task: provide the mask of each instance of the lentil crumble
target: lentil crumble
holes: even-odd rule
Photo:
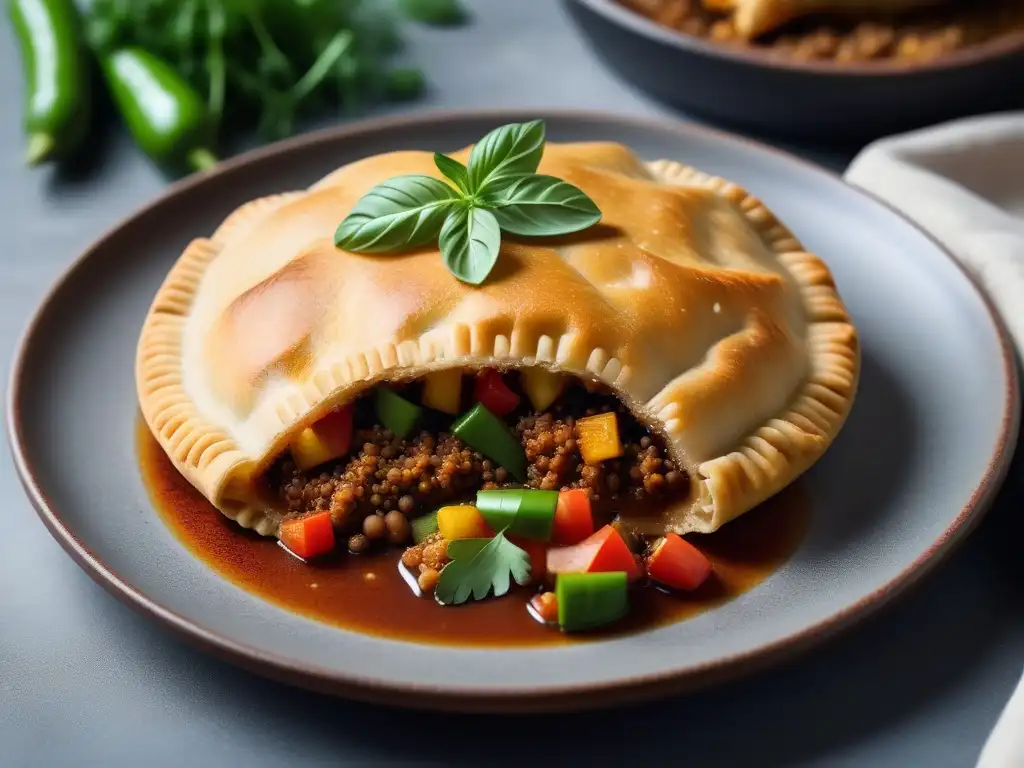
[[[274,464],[267,476],[271,488],[291,516],[328,510],[337,529],[351,533],[347,548],[354,553],[366,552],[374,542],[385,538],[395,544],[405,543],[410,535],[408,519],[450,502],[471,499],[477,490],[513,486],[510,474],[434,423],[404,440],[375,423],[372,407],[365,396],[356,402],[354,449],[350,455],[307,472],[300,472],[287,454]],[[660,438],[649,434],[620,401],[606,391],[590,391],[581,384],[573,384],[547,412],[537,413],[524,404],[506,419],[523,446],[528,464],[526,487],[548,490],[587,489],[597,517],[611,517],[622,504],[641,504],[686,494],[689,477],[672,462]],[[622,456],[591,467],[582,461],[576,434],[576,419],[615,410],[624,451]],[[425,570],[439,570],[445,561],[428,556],[422,551]],[[422,563],[405,564],[415,570]]]
[[[743,40],[738,34],[728,14],[703,9],[701,0],[617,0],[620,4],[662,25],[685,34],[705,38],[713,42],[732,46],[754,48],[799,61],[829,60],[841,63],[880,61],[922,63],[1024,28],[1024,4],[1017,0],[979,0],[969,3],[950,3],[894,16],[867,14],[854,18],[819,14],[795,21],[754,41]]]

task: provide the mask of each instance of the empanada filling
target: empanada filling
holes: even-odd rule
[[[610,391],[601,385],[536,369],[523,372],[445,372],[410,382],[371,390],[303,432],[266,474],[270,489],[287,518],[328,510],[338,532],[359,531],[366,516],[397,511],[410,521],[445,504],[473,501],[478,490],[521,487],[555,491],[582,489],[588,494],[596,521],[608,521],[624,508],[650,511],[688,493],[689,477],[670,458],[661,437],[648,431]],[[470,425],[459,426],[469,413]]]
[[[652,582],[673,590],[691,591],[700,587],[711,575],[711,562],[694,546],[671,532],[653,541],[637,535],[620,511],[653,516],[689,493],[690,477],[672,461],[661,438],[644,427],[606,387],[537,368],[515,371],[442,371],[416,381],[378,386],[300,432],[265,477],[276,505],[285,512],[278,533],[285,548],[305,559],[328,556],[346,548],[352,556],[402,544],[400,572],[417,595],[431,595],[444,606],[506,594],[513,583],[542,587],[529,604],[534,618],[567,631],[593,629],[619,620],[627,610],[630,585]]]

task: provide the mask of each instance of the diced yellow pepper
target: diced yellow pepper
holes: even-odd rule
[[[563,375],[551,372],[539,367],[523,369],[521,376],[522,386],[534,409],[538,411],[544,411],[557,399],[564,389],[566,380]]]
[[[304,471],[324,463],[336,457],[329,442],[325,440],[312,428],[305,428],[297,437],[291,445],[291,453],[297,467]]]
[[[438,530],[446,541],[473,538],[485,538],[493,536],[493,532],[482,515],[475,506],[469,505],[444,506],[437,513]]]
[[[346,454],[350,450],[352,434],[352,413],[350,408],[343,411],[331,413],[312,426],[301,431],[290,446],[291,455],[297,467],[304,471]]]
[[[422,404],[429,408],[453,415],[457,415],[460,411],[461,401],[462,373],[461,369],[449,369],[432,373],[426,375],[422,398]]]
[[[576,424],[578,440],[581,454],[586,464],[593,465],[608,459],[615,458],[623,454],[623,448],[620,441],[616,413],[609,412],[579,419]]]

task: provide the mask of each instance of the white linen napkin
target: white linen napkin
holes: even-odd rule
[[[1021,359],[1024,348],[1024,111],[962,120],[877,141],[859,154],[845,173],[846,180],[875,194],[919,224],[947,246],[982,285],[1004,319]],[[986,743],[977,768],[1019,768],[1024,765],[1024,681],[1023,677]]]

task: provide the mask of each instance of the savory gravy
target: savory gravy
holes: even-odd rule
[[[810,500],[799,481],[769,501],[713,534],[692,539],[714,564],[714,575],[704,586],[691,594],[667,594],[655,589],[633,589],[629,616],[605,631],[568,636],[532,620],[526,606],[536,590],[516,587],[505,597],[443,608],[430,599],[415,597],[399,571],[400,547],[375,554],[338,556],[312,565],[303,563],[278,546],[276,541],[243,529],[221,515],[177,471],[139,417],[137,443],[144,482],[162,519],[188,549],[223,577],[254,594],[294,612],[351,630],[396,639],[454,645],[551,645],[621,634],[681,620],[715,607],[758,585],[790,557],[807,532],[811,517]]]

